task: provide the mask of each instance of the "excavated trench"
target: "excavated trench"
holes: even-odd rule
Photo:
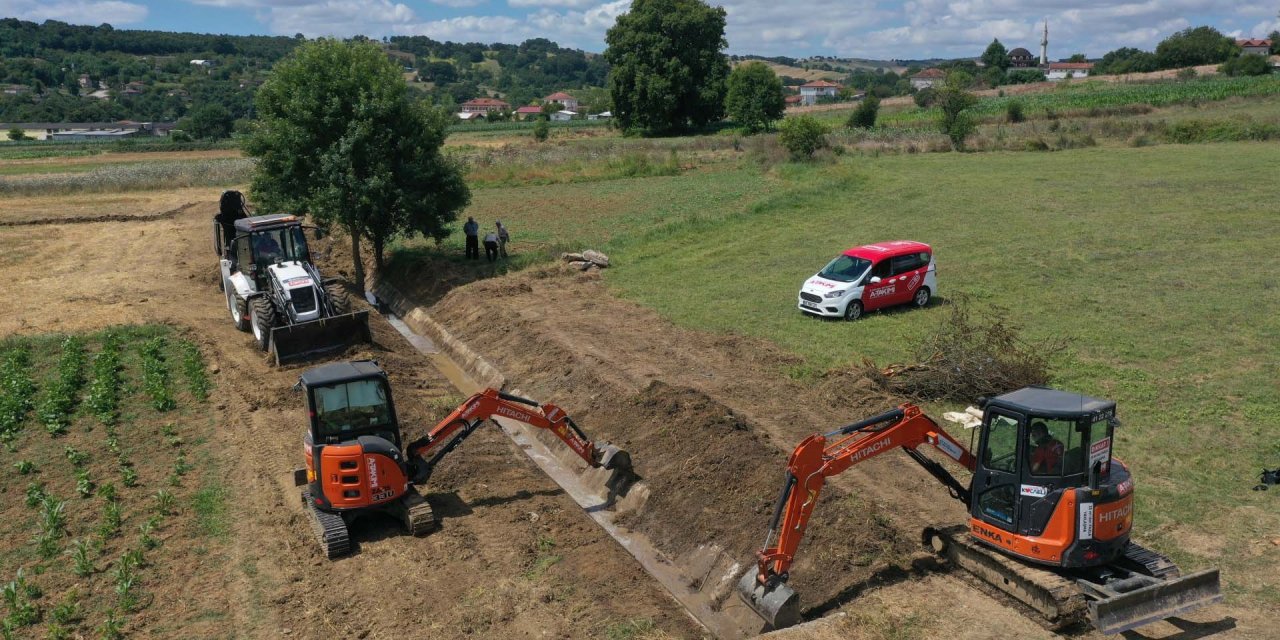
[[[482,342],[483,355],[387,282],[375,285],[377,301],[389,320],[465,394],[489,385],[564,407],[592,439],[608,441],[629,451],[642,481],[608,508],[604,485],[607,472],[591,470],[550,434],[516,423],[498,421],[504,432],[581,505],[589,516],[633,556],[702,625],[719,638],[747,638],[766,630],[762,622],[735,594],[736,579],[754,566],[754,554],[763,541],[766,525],[782,481],[789,443],[776,443],[749,419],[705,393],[690,387],[654,380],[636,388],[552,341],[509,331]],[[816,510],[791,581],[812,616],[832,610],[919,549],[869,502],[832,487],[822,495],[822,508]],[[504,375],[486,353],[518,354],[529,366],[518,379]],[[442,306],[450,322],[467,326],[466,310]],[[497,313],[483,306],[476,313]]]

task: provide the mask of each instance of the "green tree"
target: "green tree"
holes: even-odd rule
[[[8,139],[12,141],[19,141],[28,140],[29,138],[21,128],[17,127],[13,127],[8,132]]]
[[[869,129],[874,127],[878,115],[878,111],[880,104],[880,99],[873,95],[867,95],[860,103],[850,116],[847,122],[848,128],[860,128]]]
[[[967,110],[976,103],[976,97],[967,90],[973,79],[966,73],[959,71],[952,71],[947,77],[942,87],[937,90],[936,103],[940,109],[939,130],[950,139],[953,149],[963,151],[966,138],[972,133],[977,125]]]
[[[1219,67],[1219,72],[1229,76],[1259,76],[1271,73],[1271,67],[1268,61],[1263,55],[1249,54],[1233,58]]]
[[[724,114],[728,60],[721,50],[727,46],[724,34],[726,11],[719,7],[713,8],[698,0],[635,0],[627,13],[620,15],[615,25],[607,31],[605,58],[611,66],[609,85],[615,121],[622,129],[654,134],[704,125],[720,120]]]
[[[385,244],[394,237],[416,233],[439,239],[448,234],[447,224],[471,201],[459,166],[441,153],[449,117],[444,111],[411,99],[399,68],[388,60],[376,44],[325,39],[308,41],[275,66],[268,80],[257,90],[256,102],[259,124],[244,149],[259,160],[251,188],[264,209],[311,215],[320,226],[341,226],[350,234],[355,285],[363,291],[365,281],[359,241],[367,238],[374,246],[376,264],[381,269]]]
[[[1159,67],[1164,69],[1221,63],[1238,54],[1239,48],[1232,39],[1225,36],[1213,27],[1201,26],[1177,32],[1159,43],[1155,52]]]
[[[810,158],[819,150],[827,146],[825,137],[828,131],[827,126],[811,116],[802,115],[784,119],[780,128],[780,141],[790,154],[793,159],[802,160]]]
[[[234,122],[232,114],[220,104],[214,103],[207,103],[194,108],[187,117],[180,119],[176,126],[196,139],[222,139],[230,136]]]
[[[1268,38],[1271,42],[1270,53],[1274,55],[1280,55],[1280,30],[1274,30],[1269,34]],[[1277,18],[1280,18],[1279,14]]]
[[[981,60],[988,69],[995,68],[1004,71],[1010,66],[1010,62],[1007,49],[998,39],[993,39],[992,43],[988,46],[982,55]]]
[[[535,124],[532,130],[532,134],[536,141],[541,142],[546,141],[549,136],[549,125],[546,119],[539,119]]]
[[[785,108],[785,97],[781,81],[769,67],[761,62],[750,62],[737,66],[730,74],[728,80],[726,107],[729,117],[744,128],[749,133],[770,129],[773,122],[782,118]]]
[[[1155,54],[1130,47],[1125,47],[1106,53],[1095,66],[1094,72],[1098,74],[1117,74],[1136,73],[1156,71],[1159,67]]]
[[[1089,61],[1086,55],[1082,53],[1077,53],[1070,56],[1067,62],[1074,63],[1085,63]]]

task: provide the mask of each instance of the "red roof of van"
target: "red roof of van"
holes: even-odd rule
[[[883,242],[855,247],[845,251],[844,255],[872,260],[873,262],[882,258],[921,252],[931,252],[931,247],[924,243],[906,240]]]

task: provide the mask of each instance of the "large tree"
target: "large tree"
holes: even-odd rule
[[[1097,74],[1116,74],[1135,73],[1156,71],[1159,67],[1155,54],[1130,47],[1126,47],[1107,52],[1095,66],[1093,72]]]
[[[609,84],[615,120],[621,128],[652,134],[702,126],[721,119],[724,115],[728,61],[722,51],[727,45],[724,35],[726,11],[719,7],[713,8],[698,0],[635,0],[628,12],[619,16],[615,25],[607,32],[605,57],[611,65]]]
[[[736,67],[729,76],[726,103],[726,107],[730,118],[751,133],[769,129],[773,122],[782,118],[785,108],[785,96],[781,81],[769,67],[761,62],[750,62]]]
[[[1160,68],[1169,68],[1187,67],[1224,62],[1239,53],[1239,48],[1232,39],[1225,36],[1213,27],[1201,26],[1177,32],[1159,43],[1155,52]]]
[[[967,90],[972,82],[972,77],[962,71],[953,71],[948,74],[944,83],[937,91],[936,103],[939,108],[939,130],[951,140],[952,148],[958,151],[964,150],[965,140],[977,126],[968,110],[977,102],[976,96]]]
[[[449,116],[429,105],[411,100],[400,71],[375,44],[324,39],[307,42],[278,64],[257,93],[258,127],[245,149],[258,160],[252,191],[264,209],[310,215],[320,226],[342,226],[351,236],[355,286],[365,288],[360,242],[363,237],[373,244],[377,266],[382,267],[385,243],[398,235],[418,233],[438,239],[448,234],[446,226],[471,200],[459,166],[441,154]]]
[[[231,113],[219,103],[206,103],[195,108],[185,117],[178,121],[177,128],[197,139],[222,139],[231,136],[234,119]]]
[[[1003,71],[1009,67],[1011,63],[1006,47],[997,39],[993,39],[992,43],[987,47],[981,57],[981,60],[987,68],[997,68]]]

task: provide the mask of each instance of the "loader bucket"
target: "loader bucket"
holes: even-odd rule
[[[1219,572],[1216,568],[1162,581],[1155,584],[1088,603],[1090,618],[1096,627],[1105,634],[1117,634],[1198,608],[1222,601]]]
[[[319,320],[272,328],[270,351],[277,365],[286,365],[327,354],[341,351],[353,344],[372,342],[367,311],[358,312],[325,318]]]
[[[738,592],[747,605],[765,620],[772,628],[779,629],[795,625],[801,621],[799,595],[784,582],[779,582],[770,589],[757,580],[757,570],[753,567],[738,581]]]

